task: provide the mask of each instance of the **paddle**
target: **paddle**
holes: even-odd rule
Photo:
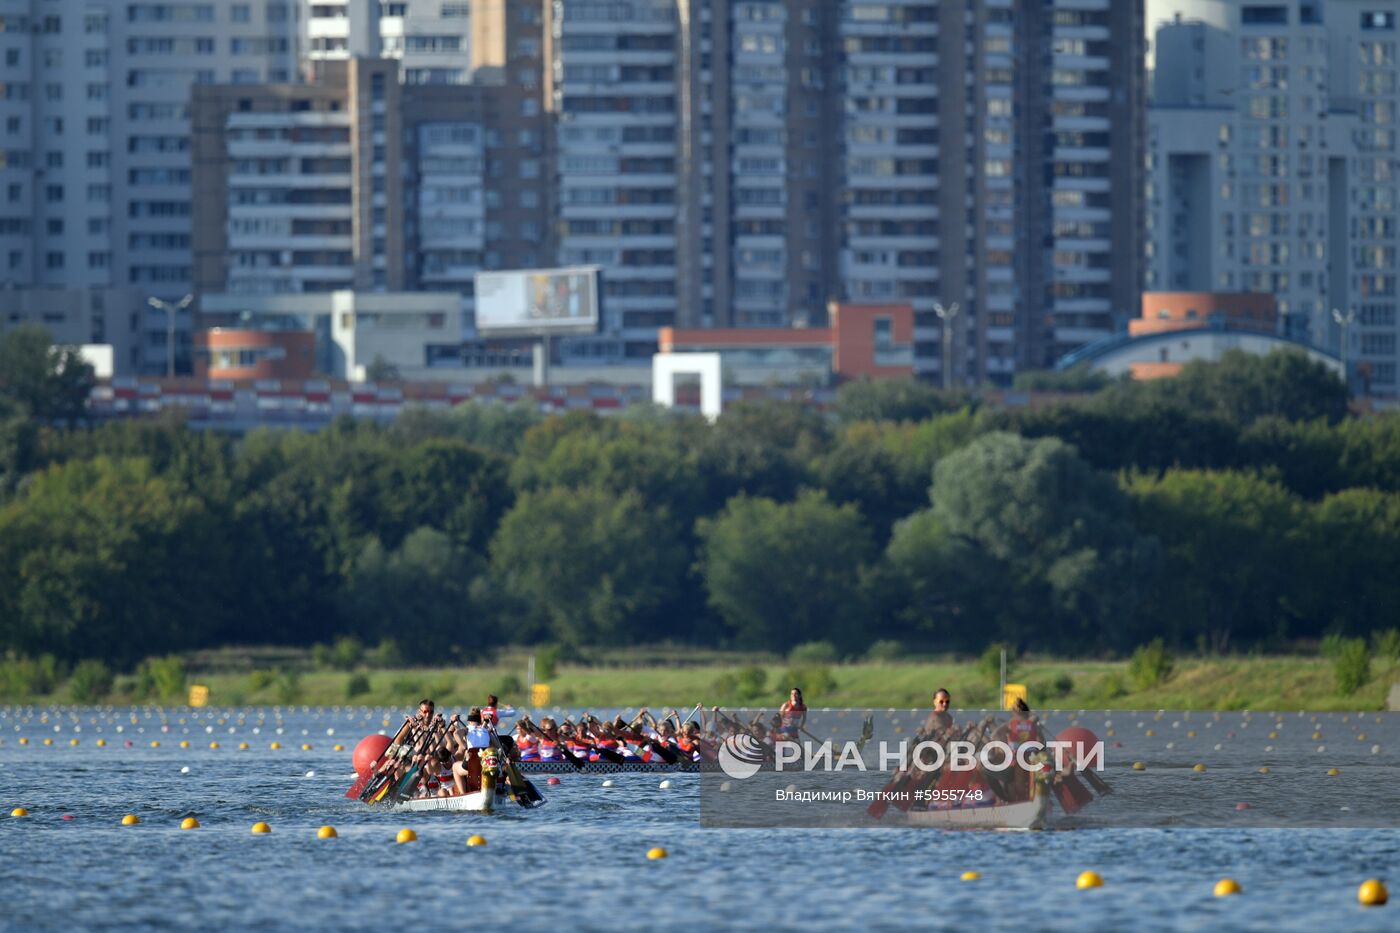
[[[359,776],[355,782],[345,794],[348,799],[359,799],[368,784],[373,778],[380,763],[391,750],[397,751],[396,746],[409,728],[413,717],[405,717],[405,722],[391,742],[379,756],[371,763],[370,767],[363,776]]]
[[[394,773],[396,762],[412,755],[412,751],[422,740],[421,731],[411,716],[406,724],[410,734],[394,748],[394,754],[384,760],[379,773],[373,776],[359,795],[360,800],[367,803],[374,803],[382,799],[386,790],[395,783]]]
[[[440,714],[421,742],[414,757],[425,757],[435,752],[446,732],[445,724]],[[424,762],[420,761],[413,766],[395,788],[395,796],[399,798],[410,797],[416,789],[423,773]],[[430,759],[427,764],[432,764]]]
[[[1092,770],[1085,770],[1080,773],[1097,792],[1101,795],[1106,795],[1112,793],[1112,787]]]

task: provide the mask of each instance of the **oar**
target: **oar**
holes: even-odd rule
[[[1091,769],[1087,769],[1079,772],[1100,795],[1106,795],[1112,793],[1112,787]]]
[[[396,750],[396,746],[409,728],[413,717],[406,717],[405,722],[391,742],[379,756],[371,763],[370,767],[363,776],[357,777],[356,781],[345,794],[348,799],[359,799],[368,784],[375,776],[376,770],[386,754],[392,749]]]
[[[439,731],[445,736],[445,725],[440,714],[436,721],[427,733],[415,757],[420,757],[436,753],[440,738]],[[399,783],[395,791],[396,796],[400,798],[409,797],[415,791],[423,773],[423,763],[420,762],[413,767]]]
[[[383,766],[381,771],[370,780],[359,796],[360,800],[367,803],[374,803],[382,799],[387,789],[395,783],[393,762],[412,755],[411,748],[415,748],[422,742],[423,734],[410,717],[408,725],[410,735],[400,742],[395,752]]]

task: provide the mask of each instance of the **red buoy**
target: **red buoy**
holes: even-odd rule
[[[1079,726],[1072,726],[1061,731],[1056,737],[1056,741],[1070,743],[1066,750],[1065,757],[1067,762],[1080,768],[1084,762],[1094,756],[1095,750],[1099,743],[1098,737],[1089,729]]]
[[[391,743],[391,739],[388,735],[376,734],[364,737],[355,747],[352,758],[353,766],[356,774],[362,777],[370,773],[375,761],[381,756]]]

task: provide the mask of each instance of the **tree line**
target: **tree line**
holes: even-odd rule
[[[607,417],[577,412],[546,417],[526,406],[467,404],[447,412],[409,411],[387,426],[344,418],[315,433],[262,430],[240,437],[190,429],[175,419],[86,424],[70,401],[86,388],[47,347],[0,336],[0,652],[129,666],[147,656],[223,644],[318,644],[351,635],[370,645],[392,639],[411,661],[473,661],[501,644],[616,645],[661,641],[782,651],[818,640],[858,654],[877,641],[925,651],[978,651],[994,639],[1033,652],[1117,654],[1160,637],[1174,649],[1278,648],[1330,634],[1351,637],[1394,626],[1400,599],[1400,415],[1349,416],[1345,387],[1324,368],[1290,352],[1188,365],[1179,378],[1152,383],[1076,381],[1081,392],[1035,408],[989,407],[975,394],[944,393],[917,382],[849,383],[830,412],[792,404],[736,405],[715,421],[643,406]]]

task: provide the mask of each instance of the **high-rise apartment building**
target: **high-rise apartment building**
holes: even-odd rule
[[[1153,34],[1149,196],[1149,285],[1158,289],[1268,292],[1276,297],[1284,335],[1313,342],[1347,359],[1357,386],[1381,395],[1397,391],[1397,211],[1400,187],[1396,174],[1400,4],[1394,0],[1295,0],[1267,3],[1238,0],[1150,0],[1148,11]]]
[[[117,2],[109,0],[40,3],[0,0],[0,273],[0,283],[12,286],[133,287],[174,299],[188,292],[191,281],[190,93],[192,86],[217,82],[249,84],[292,80],[297,70],[300,0],[257,2]],[[145,333],[118,367],[165,371],[167,330],[163,312],[151,309],[139,329]],[[189,351],[186,343],[180,351],[182,365]],[[188,334],[187,317],[179,329]]]
[[[950,382],[1009,381],[1017,369],[1045,367],[1066,350],[1107,335],[1134,313],[1141,287],[1143,35],[1140,1],[1073,0],[1027,6],[1010,0],[842,2],[755,0],[624,0],[551,4],[548,105],[554,110],[560,261],[602,264],[610,313],[607,334],[592,346],[615,359],[646,357],[655,326],[781,326],[821,322],[827,299],[910,302],[915,309],[919,371],[931,375],[951,367]],[[938,309],[957,304],[946,354]]]

